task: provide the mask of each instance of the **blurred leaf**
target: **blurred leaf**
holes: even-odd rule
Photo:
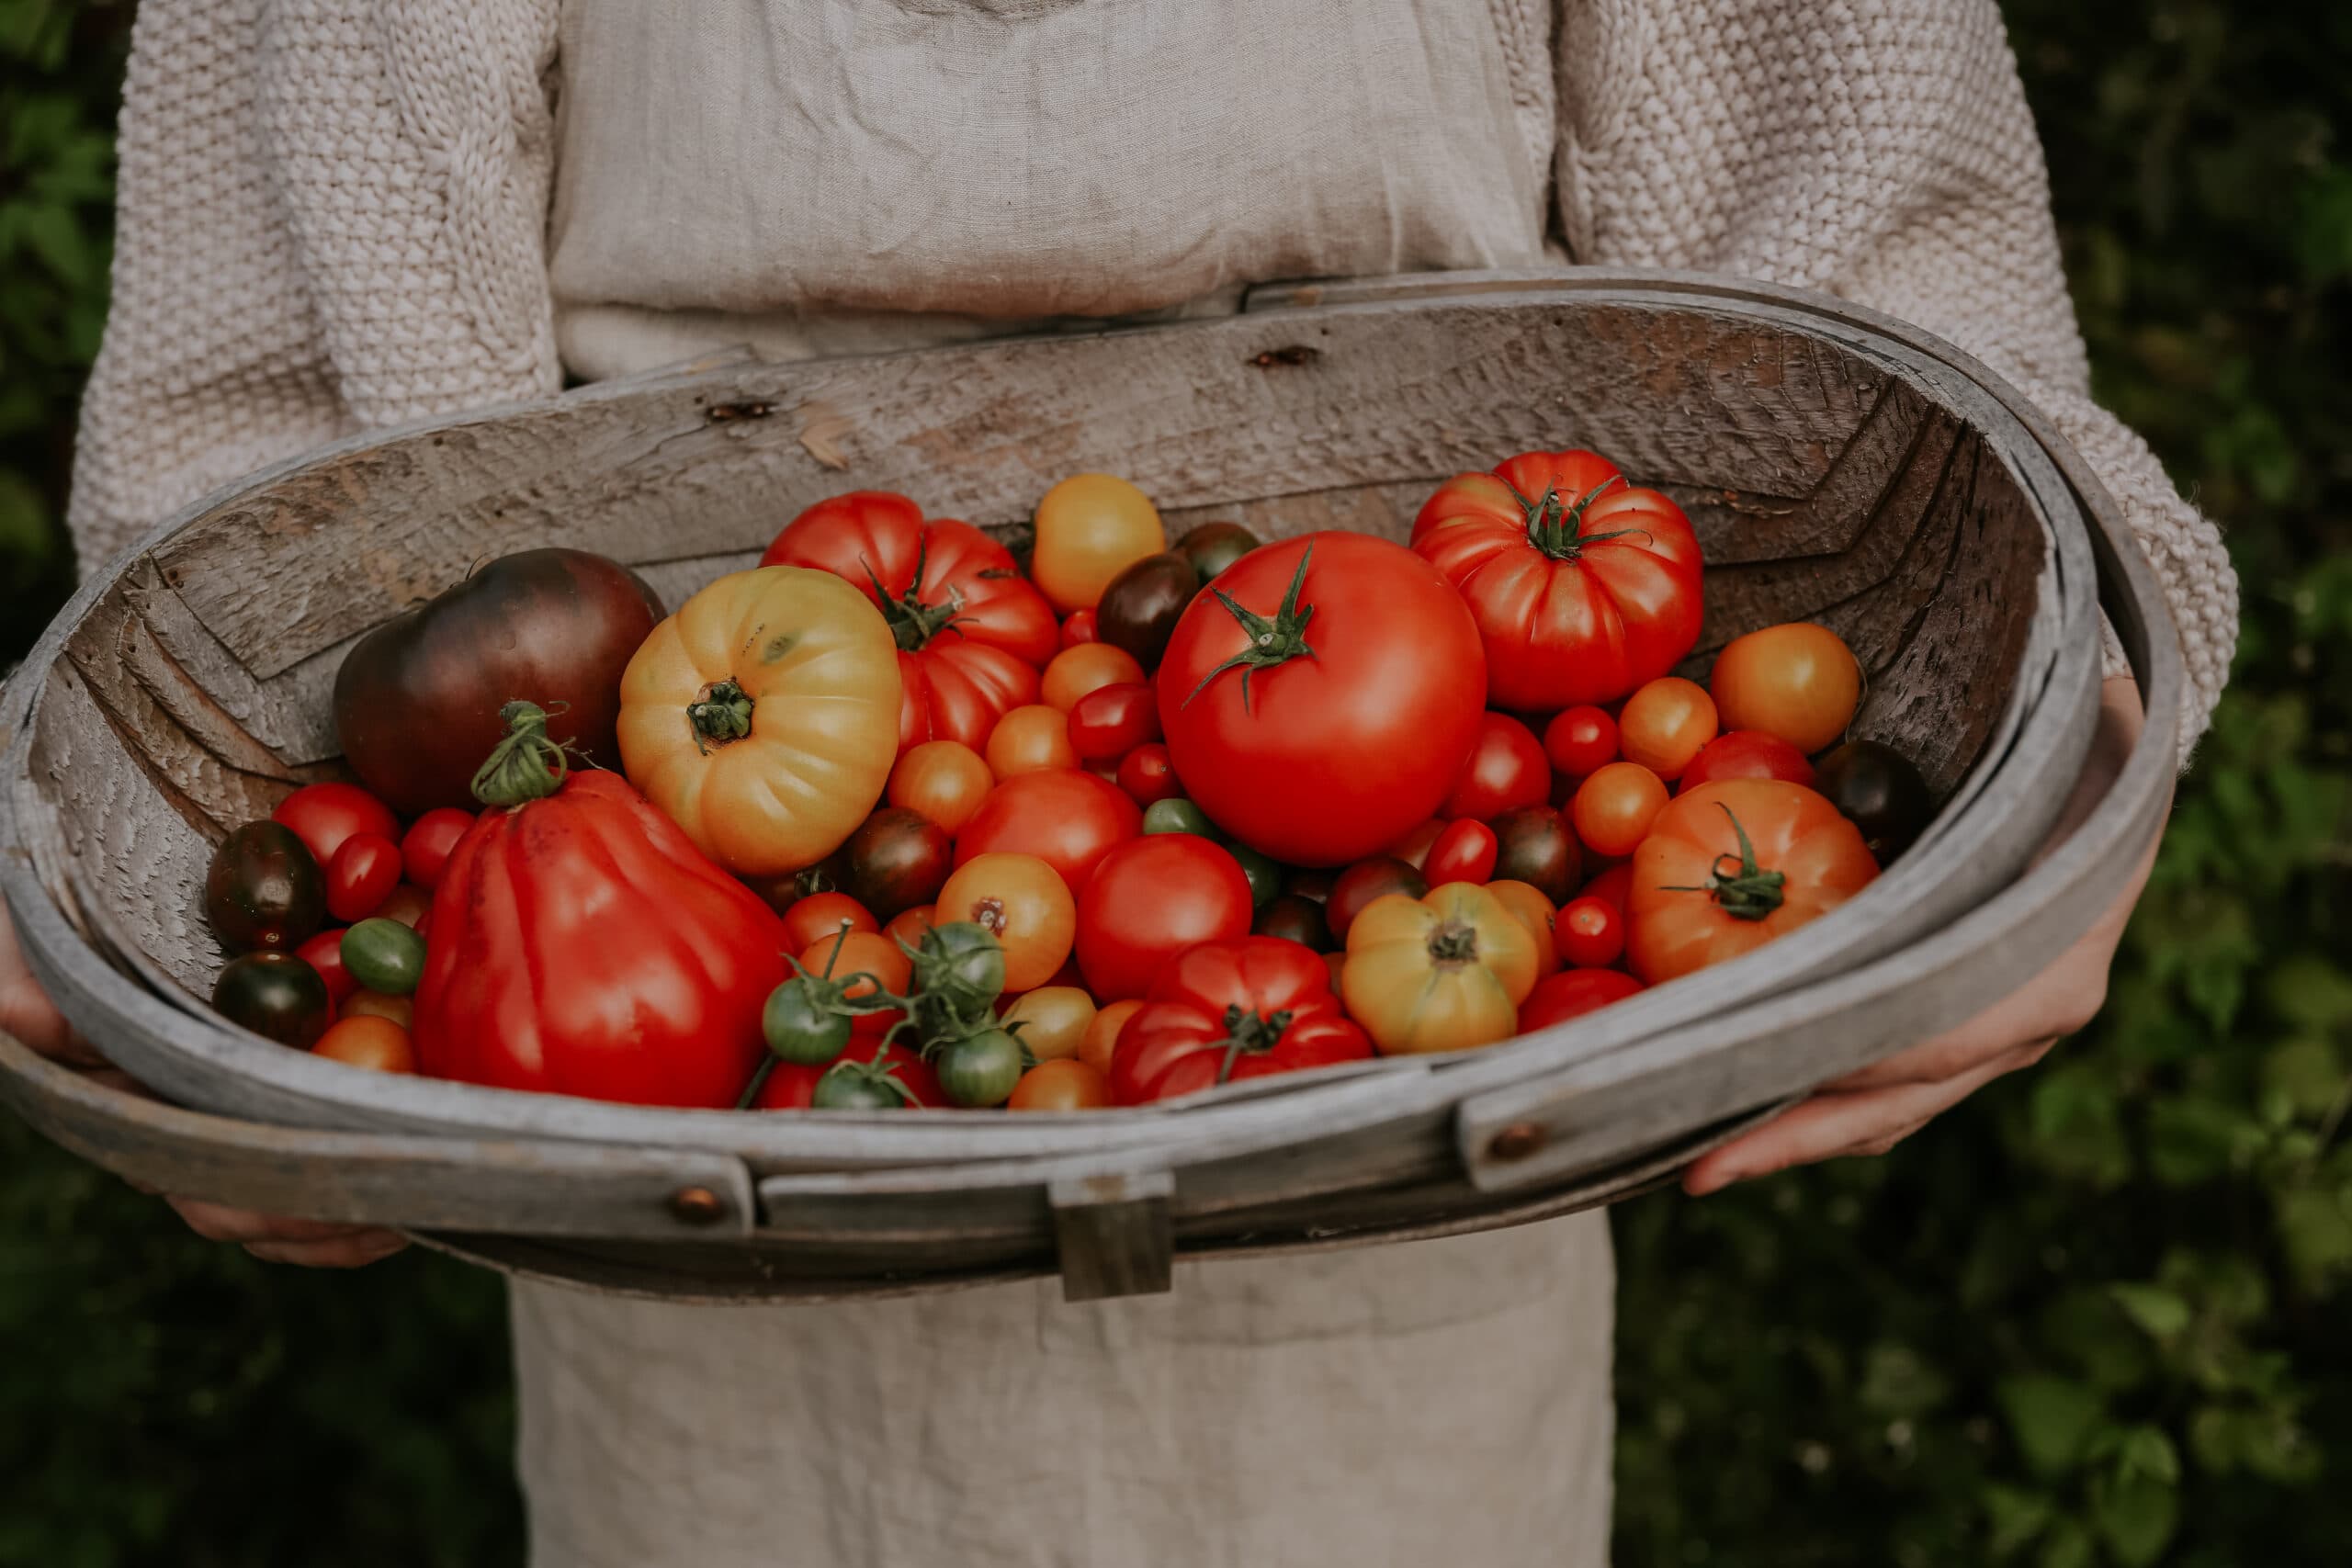
[[[2109,1294],[2125,1314],[2151,1337],[2161,1341],[2175,1338],[2188,1327],[2191,1314],[2188,1303],[2173,1292],[2154,1285],[2124,1283],[2109,1286]]]
[[[2093,1488],[2092,1518],[2099,1536],[2117,1562],[2127,1568],[2143,1568],[2157,1561],[2175,1534],[2178,1517],[2178,1500],[2171,1486],[2154,1480],[2139,1479],[2128,1482],[2106,1482]]]
[[[2279,1192],[2275,1202],[2279,1239],[2297,1275],[2308,1290],[2321,1288],[2329,1278],[2352,1267],[2352,1209],[2342,1191],[2332,1188],[2300,1188]]]
[[[1989,1548],[1995,1558],[2007,1558],[2038,1537],[2048,1525],[2055,1510],[2054,1501],[2047,1495],[1994,1483],[1985,1489],[1984,1503],[1990,1533]]]
[[[2008,1420],[2010,1431],[2029,1466],[2040,1475],[2063,1475],[2085,1452],[2091,1436],[2103,1413],[2103,1402],[2095,1391],[2075,1381],[2044,1374],[2027,1374],[2003,1380],[1996,1388],[1996,1397]]]

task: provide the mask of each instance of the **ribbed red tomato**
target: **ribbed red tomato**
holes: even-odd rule
[[[1114,1102],[1130,1106],[1192,1093],[1227,1083],[1371,1056],[1371,1042],[1363,1029],[1348,1019],[1329,986],[1329,968],[1321,956],[1295,942],[1254,936],[1193,945],[1164,966],[1143,1003],[1120,1030],[1110,1073]]]
[[[1188,794],[1219,828],[1250,847],[1290,864],[1339,865],[1373,854],[1437,813],[1469,753],[1485,709],[1486,661],[1469,610],[1436,570],[1398,546],[1364,535],[1329,531],[1267,546],[1244,556],[1185,609],[1155,678],[1165,741]]]
[[[904,496],[884,491],[854,491],[819,502],[787,525],[762,557],[762,566],[783,564],[826,570],[858,585],[883,612],[898,641],[902,685],[899,750],[933,739],[952,739],[980,751],[997,720],[1011,708],[1038,701],[1040,671],[1060,647],[1061,630],[1044,597],[1020,572],[1006,548],[967,523],[944,519],[925,521],[919,508]]]
[[[1487,655],[1489,700],[1498,707],[1535,713],[1611,701],[1668,671],[1696,643],[1702,626],[1702,558],[1696,536],[1679,507],[1657,491],[1630,487],[1612,467],[1589,454],[1570,453],[1532,464],[1524,457],[1500,466],[1496,481],[1473,485],[1471,475],[1447,482],[1417,518],[1414,548],[1459,589],[1476,620]],[[1510,478],[1534,469],[1568,478],[1571,482],[1529,491]]]

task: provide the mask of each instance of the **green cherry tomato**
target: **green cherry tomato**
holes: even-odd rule
[[[1006,975],[1002,947],[993,933],[975,921],[949,921],[931,928],[913,955],[914,990],[921,995],[943,998],[962,1013],[974,1013],[990,1007],[1003,991]]]
[[[836,1069],[828,1071],[819,1080],[811,1095],[811,1108],[825,1110],[902,1110],[906,1103],[902,1095],[876,1077]]]
[[[1023,1071],[1023,1053],[1013,1034],[1002,1029],[989,1029],[949,1044],[940,1056],[937,1071],[943,1090],[951,1103],[967,1108],[989,1108],[1002,1105],[1012,1095]]]
[[[1181,796],[1153,802],[1144,812],[1142,829],[1144,834],[1185,833],[1213,839],[1216,837],[1216,829],[1204,812],[1191,801]]]
[[[315,859],[298,835],[280,823],[264,819],[237,828],[218,848],[209,863],[204,888],[207,917],[224,944],[236,951],[270,950],[290,952],[319,931],[325,916],[324,879]]]
[[[1283,875],[1281,869],[1271,858],[1243,844],[1219,840],[1239,863],[1250,885],[1253,908],[1262,908],[1282,892]]]
[[[837,1060],[852,1036],[851,1017],[821,1005],[808,981],[796,977],[778,986],[771,994],[763,1011],[763,1030],[770,1050],[783,1062],[804,1066],[819,1066]]]
[[[344,933],[340,949],[344,964],[364,988],[388,995],[410,995],[421,981],[426,951],[424,940],[398,920],[379,917],[359,921]]]
[[[325,981],[311,965],[292,954],[265,951],[246,954],[226,964],[217,982],[212,1000],[215,1009],[232,1022],[284,1044],[305,1050],[317,1042],[334,1021],[334,1006]]]

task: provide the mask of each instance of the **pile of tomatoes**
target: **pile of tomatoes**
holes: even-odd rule
[[[207,906],[234,960],[215,998],[224,1013],[277,1039],[379,1069],[646,1103],[776,1110],[927,1106],[1052,1111],[1136,1104],[1374,1055],[1464,1050],[1564,1021],[1751,949],[1838,906],[1919,831],[1933,804],[1916,769],[1884,747],[1845,739],[1862,694],[1860,664],[1832,630],[1805,623],[1763,628],[1724,647],[1704,684],[1675,675],[1702,635],[1702,558],[1680,508],[1589,452],[1531,453],[1438,487],[1403,545],[1343,532],[1266,543],[1232,521],[1170,533],[1143,492],[1105,474],[1064,480],[1039,501],[1023,550],[882,491],[834,496],[791,521],[753,570],[720,579],[671,615],[614,562],[563,550],[506,558],[357,645],[337,686],[337,722],[362,783],[312,784],[221,846]]]

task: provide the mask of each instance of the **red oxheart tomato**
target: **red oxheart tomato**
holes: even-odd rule
[[[292,831],[304,843],[322,870],[329,866],[345,840],[356,834],[371,834],[398,842],[402,835],[390,808],[357,785],[338,782],[326,782],[300,787],[279,803],[271,818]]]
[[[1433,498],[1416,531],[1414,548],[1461,591],[1479,626],[1487,661],[1488,698],[1498,707],[1534,712],[1611,701],[1667,672],[1696,644],[1702,620],[1701,551],[1690,524],[1676,503],[1654,491],[1632,488],[1614,473],[1582,490],[1518,491],[1515,512],[1503,513],[1487,491],[1466,495],[1459,479],[1447,511]]]
[[[1159,739],[1159,724],[1153,690],[1146,682],[1121,682],[1098,687],[1078,699],[1068,713],[1068,734],[1071,745],[1081,762],[1094,763],[1121,759],[1136,747]]]
[[[906,1046],[894,1043],[884,1049],[878,1037],[853,1039],[838,1059],[867,1064],[874,1062],[878,1050],[891,1066],[898,1079],[913,1096],[913,1104],[920,1108],[938,1108],[946,1104],[933,1069]],[[799,1065],[777,1060],[753,1102],[753,1109],[768,1111],[809,1110],[818,1082],[833,1064]]]
[[[501,776],[503,809],[485,811],[448,859],[431,907],[435,930],[414,1005],[414,1042],[423,1071],[457,1081],[651,1105],[731,1108],[766,1052],[761,1019],[768,996],[787,975],[782,922],[759,897],[702,856],[681,829],[615,773],[575,771],[542,799],[527,792],[557,782],[539,769],[516,767]]]
[[[1421,870],[1430,886],[1442,886],[1453,882],[1487,883],[1494,873],[1499,844],[1494,830],[1479,821],[1465,819],[1447,824],[1430,849]]]
[[[1733,730],[1706,743],[1681,775],[1680,788],[1686,792],[1702,784],[1733,778],[1770,778],[1813,788],[1816,776],[1815,767],[1797,748],[1775,736],[1758,730]]]
[[[1033,855],[1056,869],[1075,897],[1082,893],[1098,863],[1117,844],[1138,836],[1142,811],[1119,787],[1081,770],[1061,769],[1018,774],[993,788],[956,838],[954,863],[958,869],[982,853],[1005,852]]]
[[[1523,1033],[1583,1015],[1642,991],[1645,986],[1630,975],[1613,969],[1575,968],[1561,971],[1540,981],[1519,1010],[1519,1029]]]
[[[1149,741],[1134,749],[1121,761],[1116,771],[1116,783],[1141,807],[1183,795],[1181,782],[1177,779],[1166,746]]]
[[[435,886],[448,855],[475,820],[477,813],[448,807],[438,807],[422,814],[409,828],[400,842],[406,881],[429,890]]]
[[[1615,963],[1623,952],[1626,922],[1624,913],[1617,905],[1603,897],[1585,894],[1570,901],[1556,912],[1554,932],[1555,943],[1562,959],[1572,967],[1604,968]]]
[[[1778,780],[1735,779],[1704,784],[1678,797],[1661,812],[1634,857],[1626,957],[1631,970],[1648,984],[1657,984],[1743,954],[1836,908],[1877,876],[1878,869],[1858,829],[1827,800],[1811,790]]]
[[[371,833],[357,833],[345,840],[325,869],[325,900],[328,913],[336,920],[349,925],[373,914],[402,878],[402,852],[392,840]]]
[[[1556,453],[1530,452],[1506,459],[1490,472],[1459,474],[1442,484],[1418,513],[1409,540],[1416,545],[1428,530],[1447,518],[1483,514],[1513,525],[1523,521],[1526,499],[1539,498],[1548,490],[1568,497],[1581,496],[1622,475],[1617,465],[1588,450],[1574,449]]]
[[[1544,735],[1546,755],[1558,774],[1579,780],[1619,758],[1620,739],[1617,722],[1603,709],[1589,705],[1565,709],[1551,720]]]
[[[1528,727],[1502,714],[1487,713],[1482,718],[1477,739],[1439,815],[1445,818],[1487,820],[1518,807],[1547,805],[1552,781],[1544,749]]]
[[[1104,857],[1079,897],[1076,956],[1089,990],[1101,1004],[1146,995],[1167,961],[1196,942],[1246,937],[1252,919],[1252,900],[1249,881],[1232,854],[1210,840],[1187,832],[1147,836],[1115,847]]]
[[[1484,711],[1485,660],[1469,610],[1432,568],[1398,546],[1364,535],[1329,531],[1271,545],[1242,557],[1183,612],[1157,675],[1158,706],[1172,761],[1191,796],[1222,829],[1250,847],[1290,864],[1338,865],[1376,852],[1436,812],[1467,758]]]
[[[1022,576],[1006,548],[967,523],[943,519],[927,522],[911,500],[888,491],[854,491],[819,502],[787,525],[762,557],[761,566],[783,564],[829,570],[860,587],[885,615],[898,641],[902,685],[900,751],[931,739],[953,739],[979,751],[999,717],[1011,708],[1037,701],[1039,671],[1060,646],[1060,630],[1045,598]]]
[[[1370,1037],[1347,1017],[1329,986],[1329,971],[1322,957],[1299,943],[1266,936],[1198,942],[1163,966],[1141,1006],[1121,1029],[1110,1075],[1114,1102],[1129,1106],[1169,1099],[1241,1080],[1371,1056]]]

